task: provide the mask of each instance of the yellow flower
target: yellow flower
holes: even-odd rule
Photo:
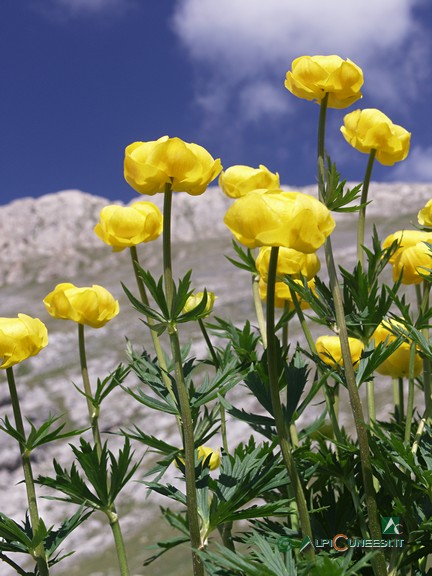
[[[383,113],[376,109],[360,109],[347,114],[344,118],[344,124],[341,128],[341,132],[349,144],[361,152],[370,154],[371,150],[376,150],[375,158],[382,164],[389,166],[403,160],[407,157],[409,151],[411,134],[401,126],[395,124]]]
[[[95,226],[94,231],[99,238],[107,244],[113,247],[113,251],[121,251],[128,247],[135,246],[141,243],[155,240],[161,234],[162,230],[163,217],[158,207],[154,204],[150,202],[136,202],[129,207],[125,207],[117,205],[110,205],[105,207],[101,210],[99,222]]]
[[[214,470],[220,466],[221,460],[220,454],[218,450],[214,450],[208,447],[204,446],[199,446],[197,450],[198,460],[204,461],[210,454],[209,466],[210,470]],[[185,459],[179,456],[179,460],[185,465]],[[174,462],[176,467],[178,468],[177,462]]]
[[[143,142],[134,142],[125,148],[124,175],[127,182],[139,193],[153,195],[159,192],[164,192],[167,184],[172,183],[172,191],[183,191],[193,195],[203,194],[209,184],[220,172],[222,167],[219,159],[215,160],[205,148],[193,143],[187,143],[180,139],[164,136],[155,141]]]
[[[100,328],[117,315],[119,311],[119,305],[110,292],[103,287],[95,284],[91,287],[77,287],[70,283],[62,283],[57,285],[53,291],[46,296],[44,303],[50,315],[59,319],[66,319],[95,328]]]
[[[405,377],[409,375],[410,343],[412,342],[407,338],[377,369],[377,373],[395,378]],[[391,327],[404,327],[401,323],[395,320],[389,320],[381,323],[376,329],[372,337],[376,344],[387,342],[389,344],[395,340],[397,336],[391,331]],[[423,363],[419,354],[415,354],[414,375],[417,376],[421,373]]]
[[[282,277],[286,275],[290,275],[294,278],[299,278],[303,276],[310,280],[320,271],[320,262],[318,256],[314,253],[306,254],[293,249],[281,247],[278,254],[277,268],[276,277]],[[262,279],[267,282],[269,264],[271,251],[271,247],[261,247],[256,260],[256,266],[259,274]]]
[[[432,243],[432,232],[426,232],[418,230],[400,230],[388,236],[384,241],[382,245],[383,249],[389,248],[396,240],[398,243],[398,247],[389,260],[389,264],[394,264],[398,257],[404,249],[414,246],[421,242],[428,242]]]
[[[250,248],[265,246],[281,246],[294,249],[306,253],[315,252],[324,242],[326,238],[334,229],[335,223],[330,211],[320,202],[312,196],[294,191],[287,192],[280,190],[263,190],[252,191],[235,201],[225,214],[224,221],[239,242]]]
[[[48,343],[48,335],[46,326],[37,318],[33,318],[25,314],[18,314],[18,318],[0,318],[0,357],[1,363],[0,368],[5,369],[17,364],[31,356],[37,355]]]
[[[319,357],[329,366],[333,368],[344,365],[343,364],[342,354],[339,336],[319,336],[316,341],[316,347]],[[364,348],[363,343],[358,339],[349,337],[348,340],[352,363],[355,368],[359,361]]]
[[[204,446],[199,446],[197,450],[198,454],[198,460],[205,460],[210,454],[209,466],[210,470],[214,470],[220,466],[221,460],[220,454],[218,450],[214,450],[208,447]]]
[[[294,307],[293,301],[289,287],[287,284],[281,281],[275,283],[275,307],[280,308],[284,308],[286,303],[288,305],[288,310],[292,310]],[[261,299],[265,301],[267,300],[267,282],[260,276],[259,283],[259,294]],[[305,309],[309,308],[308,302],[304,300],[297,294],[297,298],[299,302],[301,309]],[[313,278],[307,282],[309,288],[314,292],[315,284],[315,279]],[[298,284],[303,286],[302,280],[298,279],[293,280]]]
[[[238,198],[248,193],[253,190],[260,189],[280,189],[280,184],[278,173],[271,173],[264,165],[260,165],[258,169],[242,165],[235,165],[222,172],[219,178],[219,185],[224,193],[231,198]]]
[[[360,90],[364,82],[362,70],[349,59],[345,60],[336,55],[301,56],[292,62],[292,70],[286,73],[285,87],[296,96],[308,100],[315,100],[319,103],[328,93],[328,108],[346,108],[362,96]]]
[[[394,281],[398,280],[401,275],[401,284],[419,284],[424,280],[424,276],[430,274],[428,269],[432,269],[432,251],[424,242],[420,242],[412,246],[408,247],[398,251],[398,253],[393,263],[393,277]]]
[[[427,202],[427,203],[424,208],[421,209],[418,214],[418,221],[421,226],[428,227],[432,228],[432,199]]]
[[[197,292],[189,297],[186,302],[182,312],[186,313],[191,311],[199,305],[203,299],[204,292]],[[213,292],[207,291],[207,300],[206,305],[204,311],[199,315],[203,318],[208,316],[212,312],[214,304],[216,297]]]

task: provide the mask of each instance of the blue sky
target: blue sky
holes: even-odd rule
[[[339,133],[344,114],[357,108],[376,107],[413,133],[409,159],[394,168],[375,166],[373,177],[377,180],[432,181],[432,2],[428,0],[304,0],[83,0],[2,0],[0,46],[2,76],[0,138],[1,166],[0,204],[19,197],[40,195],[70,188],[128,202],[137,196],[123,180],[124,147],[135,140],[152,140],[166,134],[201,144],[226,167],[233,164],[264,165],[280,173],[283,184],[303,186],[315,182],[315,142],[318,105],[293,97],[283,86],[285,74],[294,58],[303,54],[335,54],[352,59],[364,69],[363,99],[345,111],[330,110],[327,146],[344,178],[354,181],[362,177],[367,158],[350,147]]]

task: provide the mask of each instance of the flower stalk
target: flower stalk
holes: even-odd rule
[[[100,461],[102,450],[102,445],[100,432],[98,423],[100,410],[92,401],[92,393],[87,364],[84,331],[84,324],[78,324],[78,334],[81,371],[84,389],[86,397],[93,438],[98,456]],[[113,535],[121,576],[129,576],[129,571],[126,552],[118,517],[114,503],[113,503],[108,510],[105,510]]]
[[[365,234],[366,212],[366,207],[371,176],[376,153],[376,149],[372,149],[369,155],[365,176],[363,182],[361,198],[360,202],[361,206],[359,213],[357,233],[357,260],[364,269],[364,253],[363,249]]]
[[[33,534],[37,531],[40,519],[39,514],[35,486],[30,457],[30,451],[26,448],[25,444],[20,442],[19,444],[23,471],[29,511]],[[11,401],[14,417],[16,429],[25,442],[26,436],[20,406],[14,375],[12,367],[8,367],[6,371]],[[41,542],[35,549],[33,555],[37,565],[38,571],[40,576],[49,576],[49,569],[43,542]]]
[[[280,399],[279,382],[277,367],[277,358],[275,328],[275,314],[274,309],[276,273],[279,247],[271,247],[271,253],[268,274],[267,297],[267,349],[268,371],[271,399],[278,437],[283,459],[290,479],[293,492],[297,506],[303,538],[307,536],[312,539],[312,533],[309,514],[305,497],[301,482],[292,453],[292,449],[283,413]],[[312,560],[315,555],[312,547],[308,547],[308,555]]]
[[[180,345],[176,323],[172,320],[168,330],[170,339],[171,348],[174,360],[175,372],[182,429],[182,436],[185,459],[185,471],[187,512],[192,553],[193,576],[204,576],[204,568],[198,553],[204,546],[201,537],[197,501],[195,469],[195,457],[194,434],[192,418],[188,391],[184,377]],[[172,307],[174,290],[172,271],[171,246],[171,222],[172,200],[172,184],[167,184],[165,188],[164,200],[163,241],[163,260],[165,293],[169,311]]]
[[[373,478],[368,435],[361,402],[357,386],[355,374],[351,358],[342,295],[338,280],[331,239],[329,236],[325,243],[325,256],[333,298],[346,380],[350,402],[358,439],[363,481],[371,538],[381,540],[381,530]],[[326,191],[325,166],[324,162],[325,152],[325,133],[326,113],[328,100],[327,96],[321,101],[318,134],[318,186],[319,198],[325,205]],[[376,576],[386,576],[387,572],[386,568],[385,557],[382,551],[378,551],[373,560],[373,567]]]

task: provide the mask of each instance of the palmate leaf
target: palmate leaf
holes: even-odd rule
[[[155,452],[163,454],[169,456],[174,456],[180,449],[168,443],[153,436],[149,435],[144,432],[136,425],[134,425],[134,431],[131,429],[122,429],[120,430],[122,434],[132,440],[136,440],[151,448],[153,448]]]
[[[165,295],[164,286],[164,281],[163,276],[160,276],[158,281],[155,280],[150,272],[145,270],[139,265],[138,271],[139,275],[159,308],[161,312],[161,317],[165,320],[170,320],[170,313]]]
[[[53,555],[68,536],[79,526],[90,517],[94,510],[85,510],[83,506],[78,511],[62,523],[58,530],[50,529],[44,543],[45,550],[49,558],[52,558],[50,565],[57,563],[66,556],[58,557],[53,557]],[[66,555],[72,554],[70,553]]]
[[[147,566],[159,558],[168,551],[179,545],[189,542],[190,538],[189,536],[180,536],[169,539],[170,540],[159,541],[154,545],[144,547],[147,550],[155,549],[159,551],[144,560],[143,566]]]
[[[96,390],[94,398],[97,406],[100,406],[102,402],[114,389],[122,384],[126,378],[130,371],[130,367],[126,367],[121,364],[119,364],[116,369],[112,372],[103,380],[97,379],[97,383]]]
[[[241,380],[242,376],[238,372],[236,359],[232,359],[230,363],[217,370],[216,374],[213,378],[206,374],[200,387],[194,391],[190,398],[191,408],[194,409],[209,403],[219,395],[223,396]]]
[[[324,195],[324,203],[329,210],[339,212],[353,212],[358,211],[368,203],[348,206],[361,196],[362,184],[356,185],[354,188],[345,190],[346,186],[346,180],[340,181],[340,175],[337,170],[335,164],[331,162],[330,157],[327,155],[326,185]]]
[[[22,526],[20,525],[12,519],[1,513],[0,514],[0,550],[4,552],[29,552],[33,536],[32,533],[31,527],[27,519]]]
[[[151,318],[162,325],[166,325],[167,319],[164,315],[162,315],[150,306],[143,303],[137,298],[133,295],[131,291],[122,283],[121,283],[124,291],[126,295],[135,309],[143,314],[147,317]]]

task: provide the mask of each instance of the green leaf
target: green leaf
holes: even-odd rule
[[[240,269],[246,270],[254,275],[259,274],[256,268],[255,259],[250,249],[244,250],[239,244],[232,240],[232,244],[234,249],[239,257],[239,260],[235,260],[227,256],[225,256],[233,265]]]

